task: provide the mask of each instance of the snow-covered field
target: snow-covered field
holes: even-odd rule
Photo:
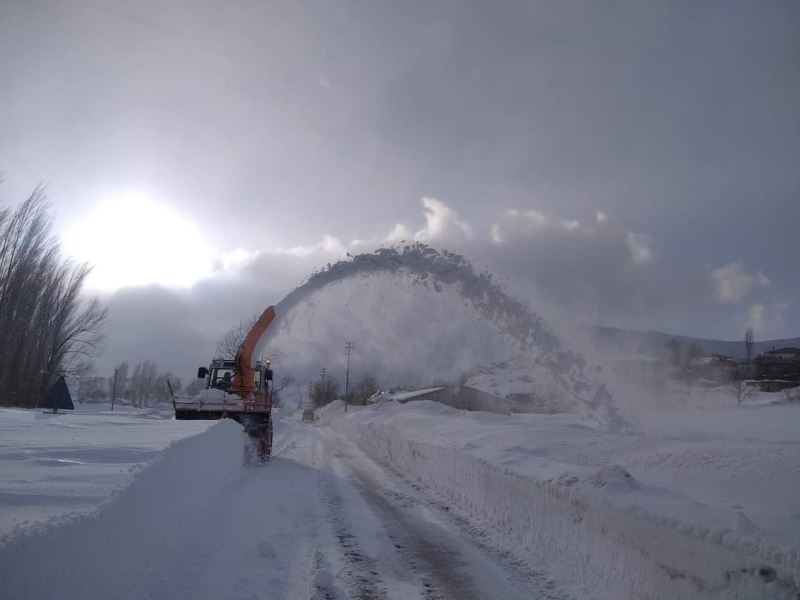
[[[459,510],[466,519],[491,534],[515,556],[546,564],[547,569],[578,580],[595,593],[638,598],[730,598],[797,597],[800,580],[800,405],[767,406],[657,413],[634,434],[614,434],[590,428],[571,415],[496,415],[460,411],[426,401],[403,405],[389,402],[343,413],[337,405],[324,410],[323,420],[358,443],[369,455],[393,468]]]
[[[40,410],[0,409],[0,539],[18,526],[28,526],[72,513],[89,511],[108,498],[113,491],[126,485],[140,466],[152,460],[171,442],[206,430],[210,423],[201,421],[179,423],[168,417],[172,415],[154,410],[139,410],[121,407],[110,413],[107,405],[79,405],[77,411],[52,414]]]
[[[243,467],[243,432],[237,423],[222,420],[201,433],[175,442],[136,474],[128,486],[94,511],[19,530],[0,541],[0,599],[171,599],[204,600],[273,598],[343,600],[350,598],[445,599],[492,598],[565,600],[573,596],[541,572],[510,562],[487,547],[445,509],[375,463],[346,438],[327,428],[283,418],[277,421],[273,459],[268,466]],[[72,447],[77,450],[87,441],[88,433]]]
[[[244,467],[242,430],[235,422],[175,422],[158,414],[138,412],[52,415],[22,410],[0,410],[0,525],[0,598],[156,599],[353,598],[539,598],[550,599],[797,598],[800,585],[800,503],[800,409],[797,405],[666,411],[638,424],[634,433],[607,433],[567,415],[498,415],[464,412],[426,401],[406,404],[391,402],[345,411],[337,402],[323,410],[318,424],[300,424],[293,416],[277,414],[274,458],[267,467]]]

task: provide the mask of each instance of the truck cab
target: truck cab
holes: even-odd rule
[[[206,379],[206,389],[220,389],[224,391],[228,389],[232,384],[235,371],[235,361],[215,358],[208,367],[199,367],[197,374],[198,379]],[[253,368],[254,376],[254,390],[259,391],[265,391],[268,385],[268,382],[272,380],[272,373],[270,361],[263,362],[257,361]]]

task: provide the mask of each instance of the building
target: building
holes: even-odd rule
[[[761,389],[765,391],[775,391],[800,386],[800,348],[784,347],[764,352],[754,360],[756,371],[756,378],[762,382]]]
[[[796,363],[800,363],[800,348],[786,347],[785,348],[773,349],[763,353],[755,360],[763,359],[777,361],[784,361]]]

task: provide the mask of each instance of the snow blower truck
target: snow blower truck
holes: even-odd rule
[[[215,420],[230,418],[240,423],[248,437],[245,447],[245,463],[251,463],[255,457],[262,463],[268,462],[271,453],[273,428],[271,419],[272,393],[271,383],[273,374],[269,360],[252,364],[252,354],[258,341],[275,317],[274,307],[270,306],[259,317],[239,347],[234,360],[214,358],[208,367],[199,367],[197,374],[198,379],[206,379],[205,389],[192,398],[172,398],[176,420]]]

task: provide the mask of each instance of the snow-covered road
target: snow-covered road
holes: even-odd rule
[[[267,468],[241,466],[242,434],[237,424],[223,421],[206,432],[174,444],[126,490],[96,513],[16,536],[0,548],[0,598],[170,599],[377,598],[565,598],[552,581],[490,549],[475,532],[449,512],[373,461],[346,438],[326,427],[301,424],[286,418],[278,429],[273,460]]]
[[[338,543],[337,553],[343,560],[341,570],[352,589],[343,590],[345,597],[406,598],[563,598],[556,592],[554,583],[539,574],[507,560],[490,549],[444,506],[438,505],[374,462],[350,441],[326,427],[312,432],[312,454],[321,475],[321,499],[327,507],[328,519]]]

